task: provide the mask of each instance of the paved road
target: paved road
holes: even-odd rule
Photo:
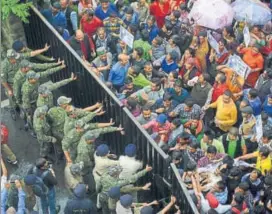
[[[10,115],[7,110],[2,108],[1,111],[1,121],[5,123],[8,127],[10,136],[9,137],[9,145],[13,151],[16,155],[18,160],[18,166],[14,166],[6,162],[7,167],[9,175],[12,173],[22,176],[24,176],[29,168],[30,168],[32,163],[35,163],[35,161],[39,156],[39,146],[36,140],[31,137],[24,129],[24,125],[21,119],[14,121],[10,119]],[[64,162],[57,165],[53,165],[54,170],[55,170],[58,180],[57,197],[58,201],[57,203],[61,205],[63,209],[65,205],[67,200],[68,193],[64,187],[63,176]],[[63,211],[59,212],[63,214]]]

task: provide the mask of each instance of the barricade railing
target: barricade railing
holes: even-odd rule
[[[98,121],[109,121],[111,117],[115,122],[116,127],[120,124],[125,128],[125,135],[116,132],[104,135],[102,139],[107,141],[112,151],[118,155],[123,154],[124,149],[127,144],[132,143],[137,146],[137,157],[153,167],[152,176],[156,184],[156,188],[152,188],[153,196],[157,198],[164,197],[173,191],[175,195],[184,197],[183,199],[179,199],[181,207],[186,206],[192,206],[191,210],[196,210],[193,203],[188,203],[191,199],[188,194],[187,189],[181,186],[175,166],[170,166],[170,158],[158,146],[150,136],[141,126],[130,112],[118,99],[108,87],[93,73],[89,69],[82,59],[78,55],[41,14],[34,6],[30,11],[29,23],[24,25],[27,43],[28,47],[32,49],[36,49],[44,47],[45,42],[51,47],[46,54],[52,56],[56,59],[60,58],[65,61],[67,67],[63,70],[51,76],[53,83],[69,77],[73,71],[78,76],[77,80],[68,84],[60,89],[63,94],[72,98],[74,105],[83,108],[94,104],[99,101],[103,103],[106,114],[98,119]],[[171,180],[175,188],[171,187]],[[179,193],[176,191],[183,191],[185,192]]]

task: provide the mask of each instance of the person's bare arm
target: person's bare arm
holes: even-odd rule
[[[50,47],[50,45],[49,47],[47,43],[46,43],[44,48],[36,50],[30,52],[30,56],[33,57],[43,53],[47,51]]]
[[[4,162],[1,156],[1,165],[2,175],[7,177],[8,176],[8,172]]]

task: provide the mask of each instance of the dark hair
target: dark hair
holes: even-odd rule
[[[151,106],[149,105],[145,105],[142,107],[142,111],[151,111]]]
[[[258,205],[256,206],[255,207],[253,213],[256,214],[265,214],[266,212],[266,210],[264,206],[262,205]]]
[[[223,159],[223,161],[222,159],[223,164],[227,164],[227,168],[230,169],[233,167],[234,162],[233,158],[228,155],[226,155]]]
[[[133,83],[133,81],[131,77],[126,77],[125,82],[125,84],[129,84]]]
[[[254,169],[250,172],[256,172],[257,174],[258,179],[262,174],[260,170],[256,169]]]
[[[55,28],[58,33],[62,36],[64,32],[64,28],[60,26],[56,26]]]
[[[187,98],[184,103],[186,103],[184,104],[190,108],[194,106],[193,105],[195,104],[195,102],[192,98]]]
[[[189,147],[196,149],[198,148],[198,143],[196,141],[192,141],[189,145]]]
[[[47,161],[45,158],[38,158],[35,163],[35,166],[40,169],[41,168],[44,166]]]
[[[164,93],[163,97],[163,101],[171,101],[172,99],[172,95],[166,92],[167,93]]]
[[[249,94],[251,98],[256,98],[258,95],[258,90],[257,90],[253,88],[252,88],[249,90]]]
[[[137,32],[138,28],[138,26],[134,24],[130,24],[128,27],[133,35],[134,34]]]
[[[147,21],[150,20],[154,23],[156,20],[154,16],[150,15],[149,17],[148,15]]]
[[[231,91],[230,90],[226,90],[224,93],[224,95],[227,95],[225,96],[231,97],[232,95]]]
[[[153,39],[156,40],[158,45],[161,45],[163,43],[163,39],[159,36],[157,36]]]
[[[172,74],[173,74],[174,79],[177,79],[178,77],[178,72],[174,71],[171,71],[169,74],[171,73]]]
[[[234,33],[233,28],[232,26],[228,26],[226,27],[225,28],[225,29],[230,36],[233,37],[234,37]]]
[[[269,149],[266,147],[264,146],[259,149],[259,153],[263,153],[261,155],[265,157],[268,157],[270,153]]]
[[[178,127],[182,124],[180,119],[176,118],[172,121],[172,125],[173,124],[177,127]]]
[[[208,214],[218,214],[218,212],[217,211],[213,209],[209,209],[207,213]]]
[[[218,188],[222,191],[224,191],[226,187],[226,185],[223,181],[219,181],[217,182]]]
[[[241,193],[237,192],[239,193],[235,193],[233,198],[236,203],[241,204],[242,204],[244,200],[244,197]]]
[[[204,73],[202,73],[203,79],[207,82],[209,82],[211,78],[210,79],[210,75],[206,72]]]
[[[188,50],[192,57],[195,57],[195,53],[196,51],[192,48],[188,47],[190,48],[185,49]]]
[[[141,32],[141,37],[143,41],[149,41],[149,32],[145,29],[144,28]]]
[[[177,45],[180,43],[180,39],[178,35],[173,35],[171,38],[174,44]]]
[[[135,98],[129,97],[127,99],[127,103],[132,109],[136,109],[135,108],[137,105],[137,100],[133,99]]]
[[[250,187],[248,183],[246,182],[241,182],[238,186],[239,188],[246,192],[247,191],[248,191]]]
[[[153,84],[156,84],[156,86],[161,86],[161,82],[160,78],[152,78],[151,81]]]
[[[263,137],[268,138],[270,141],[272,138],[272,132],[270,131],[265,130],[264,132],[263,130]]]
[[[141,73],[141,68],[139,66],[135,65],[136,66],[131,66],[131,70],[132,69],[134,74],[137,76]]]
[[[139,56],[140,57],[142,57],[144,53],[144,51],[142,47],[138,47],[134,49],[137,53]]]
[[[245,99],[244,99],[239,103],[243,103],[242,102],[247,104],[247,107],[249,105],[249,101]]]
[[[186,166],[185,172],[186,171],[193,171],[197,168],[197,164],[193,161],[189,161]]]
[[[169,151],[170,146],[168,144],[164,144],[160,147],[162,150],[163,151],[167,154]]]
[[[225,74],[220,72],[221,73],[217,73],[219,74],[219,79],[220,83],[225,83],[226,81],[226,75]]]
[[[261,119],[265,121],[267,121],[269,117],[267,113],[263,111],[261,113]]]
[[[168,30],[166,31],[171,31],[173,28],[174,27],[173,24],[169,23],[171,22],[167,22],[164,24],[166,29]]]
[[[177,79],[174,84],[174,87],[178,87],[182,88],[182,84],[181,80]]]
[[[152,63],[149,61],[148,61],[144,63],[144,67],[147,66],[152,66]]]
[[[125,11],[126,14],[133,14],[134,11],[132,7],[128,7]]]
[[[210,145],[207,149],[207,153],[214,154],[218,153],[217,152],[217,151],[216,147],[211,145],[211,147]]]
[[[208,129],[210,130],[206,130],[203,132],[205,133],[203,134],[207,136],[209,140],[213,140],[215,138],[215,134],[212,130]]]
[[[173,12],[173,16],[177,19],[180,18],[181,14],[182,13],[178,10],[174,10]]]

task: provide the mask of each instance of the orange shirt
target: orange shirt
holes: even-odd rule
[[[222,71],[225,73],[226,77],[226,85],[227,85],[229,90],[233,93],[237,93],[241,91],[243,87],[245,81],[243,80],[245,79],[235,73],[232,69],[228,68],[224,68]]]

